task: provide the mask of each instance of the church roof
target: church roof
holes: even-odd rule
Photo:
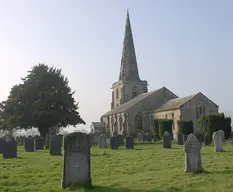
[[[121,105],[120,105],[112,110],[104,114],[103,116],[106,116],[114,114],[120,113],[125,111],[142,101],[148,97],[152,95],[158,91],[162,89],[161,87],[160,89],[145,93],[141,94]]]
[[[166,111],[167,110],[176,109],[180,107],[191,99],[198,94],[199,93],[188,96],[180,98],[173,99],[169,100],[158,109],[157,108],[156,112]]]
[[[133,38],[132,31],[131,27],[129,13],[127,9],[127,16],[126,21],[124,38],[123,47],[122,53],[121,64],[119,79],[120,80],[136,81],[140,80],[138,69],[136,56]]]

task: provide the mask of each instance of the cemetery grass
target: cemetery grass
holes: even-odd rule
[[[72,187],[63,191],[117,192],[207,192],[232,192],[233,186],[233,146],[229,143],[224,145],[226,152],[220,153],[213,153],[213,145],[207,146],[203,146],[202,151],[202,164],[204,169],[204,173],[187,175],[184,172],[184,157],[183,146],[179,146],[175,144],[172,145],[172,149],[163,149],[160,144],[145,144],[135,145],[135,150],[125,150],[123,146],[118,150],[114,151],[107,149],[99,149],[94,146],[91,150],[91,169],[93,189],[87,189]],[[43,191],[50,192],[61,191],[62,167],[63,156],[50,156],[47,149],[34,152],[24,152],[22,147],[18,147],[18,158],[14,159],[4,159],[0,158],[0,191],[24,192]]]

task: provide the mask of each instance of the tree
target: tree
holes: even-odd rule
[[[189,135],[190,133],[194,133],[193,122],[192,120],[179,120],[177,121],[178,127],[178,132],[183,134],[185,135]]]
[[[33,66],[31,71],[29,71],[26,77],[22,79],[23,83],[13,86],[7,100],[2,102],[0,106],[0,114],[2,118],[2,122],[0,122],[0,129],[12,129],[16,127],[27,129],[33,127],[37,127],[42,137],[44,137],[51,127],[65,127],[69,125],[85,124],[84,120],[80,116],[78,109],[78,103],[74,100],[73,96],[75,92],[72,92],[68,84],[68,79],[61,74],[61,69],[57,69],[53,67],[49,67],[43,64],[40,64]]]

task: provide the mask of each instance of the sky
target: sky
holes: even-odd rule
[[[177,0],[88,0],[83,1],[79,0],[20,0],[0,0],[0,66],[1,70],[0,81],[0,101],[7,99],[12,86],[21,82],[21,77],[25,77],[32,66],[41,63],[63,69],[62,73],[68,78],[72,90],[76,91],[75,98],[79,103],[79,111],[89,128],[91,121],[100,121],[100,116],[110,110],[111,102],[111,85],[118,80],[119,75],[127,8],[129,10],[138,64],[140,78],[149,82],[148,90],[151,91],[165,86],[180,97],[200,92],[204,94],[220,106],[220,110],[233,116],[233,8],[233,0],[197,0],[193,1]]]

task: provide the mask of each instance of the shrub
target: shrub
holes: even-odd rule
[[[179,120],[177,121],[178,127],[178,133],[181,133],[185,135],[189,135],[189,134],[194,132],[193,124],[192,120]]]
[[[172,134],[172,130],[173,120],[162,119],[158,120],[159,130],[159,136],[161,140],[163,137],[164,132],[167,131],[171,134]]]

